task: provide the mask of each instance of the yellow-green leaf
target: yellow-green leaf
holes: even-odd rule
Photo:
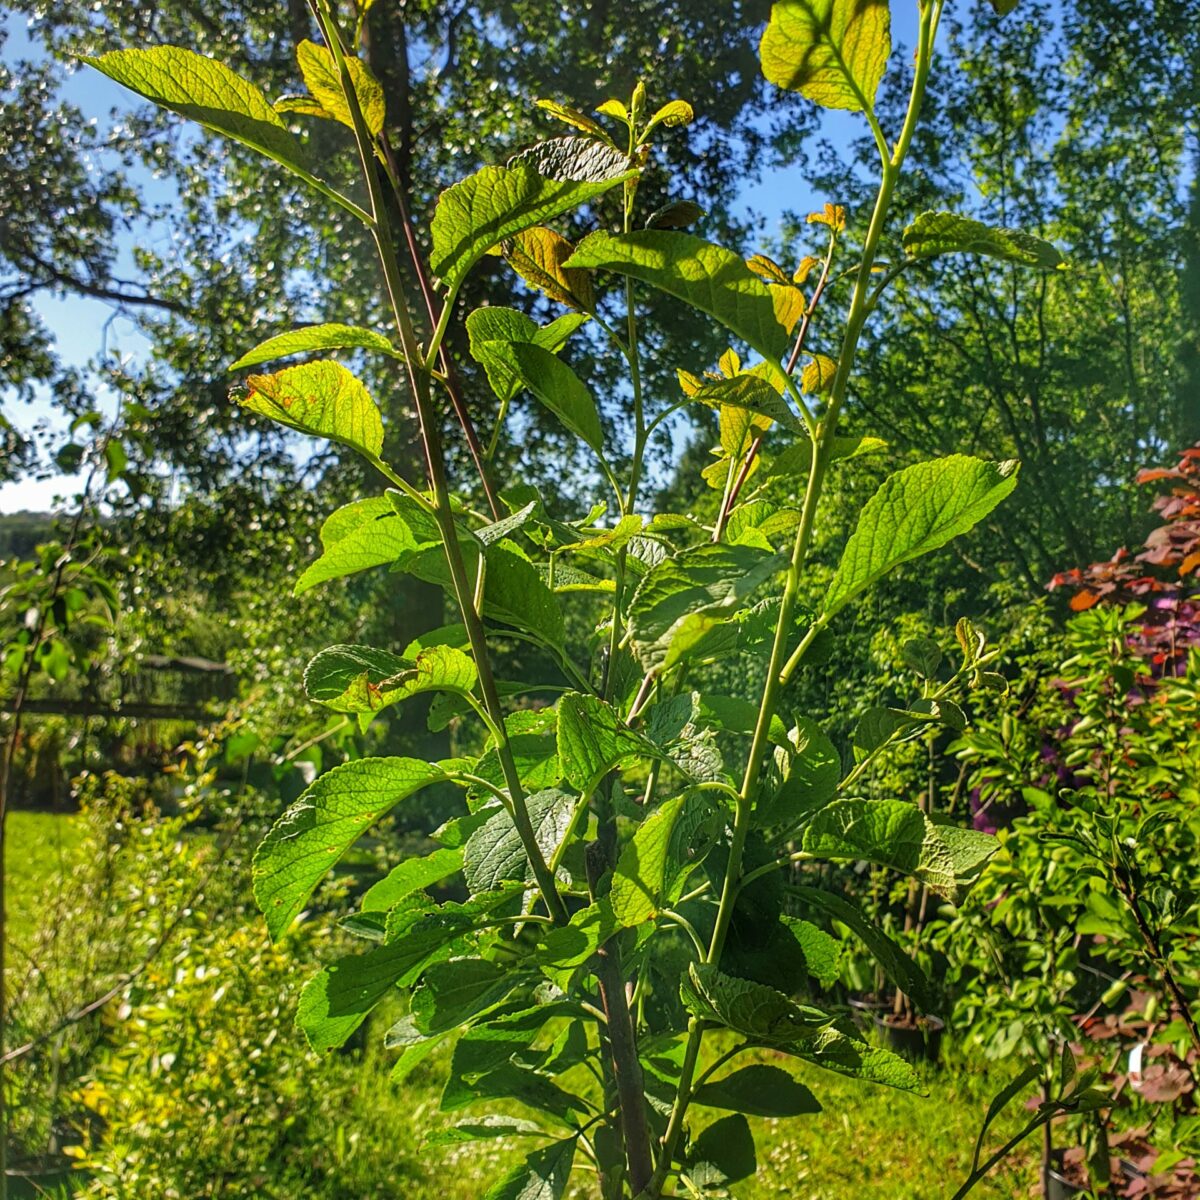
[[[692,107],[688,102],[678,99],[669,102],[658,109],[651,118],[646,127],[647,134],[659,124],[669,127],[674,127],[690,124],[694,119],[694,113]]]
[[[854,111],[870,111],[890,53],[890,12],[887,0],[781,0],[773,5],[770,20],[759,47],[764,77],[785,90],[797,91],[824,107]]]
[[[385,337],[371,330],[337,323],[328,323],[299,328],[271,337],[241,357],[229,367],[230,372],[241,370],[283,357],[320,350],[348,349],[363,348],[378,351],[397,358],[401,354]]]
[[[600,180],[578,181],[546,178],[524,162],[515,162],[508,167],[489,166],[441,193],[431,225],[432,247],[429,265],[449,289],[455,289],[480,257],[517,233],[568,211],[600,195],[627,176],[623,174]]]
[[[305,40],[297,48],[298,63],[308,90],[328,118],[335,120],[353,129],[354,125],[350,109],[343,92],[340,73],[332,54],[327,47]],[[367,129],[374,138],[382,131],[385,117],[385,103],[383,89],[365,64],[355,56],[346,55],[345,61]]]
[[[710,315],[768,359],[779,360],[789,347],[790,307],[787,297],[776,296],[768,285],[758,278],[736,253],[689,234],[662,230],[645,230],[616,235],[598,231],[582,241],[567,265],[608,270],[642,280]]]
[[[609,137],[600,125],[587,115],[573,108],[548,99],[539,99],[535,101],[537,106],[563,122],[611,145]]]
[[[146,49],[119,50],[100,56],[84,56],[82,60],[136,93],[209,129],[235,139],[277,161],[307,173],[308,165],[304,146],[288,130],[263,93],[220,62],[178,47],[162,46]]]
[[[522,279],[555,301],[579,310],[592,310],[595,306],[595,293],[588,271],[562,266],[573,252],[573,245],[564,237],[545,226],[534,226],[515,235],[504,247],[505,258]]]
[[[920,257],[959,252],[974,253],[1045,271],[1065,269],[1068,264],[1063,255],[1049,242],[1019,230],[1000,227],[990,227],[979,221],[955,213],[931,211],[920,214],[905,230],[902,239],[905,251],[911,256]]]
[[[250,376],[247,382],[250,391],[239,403],[248,410],[271,418],[296,430],[338,442],[375,459],[382,451],[383,427],[380,411],[362,383],[343,365],[330,361],[318,361],[284,369],[276,374]]]

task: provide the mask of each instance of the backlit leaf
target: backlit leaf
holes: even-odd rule
[[[470,836],[464,849],[464,874],[471,892],[488,892],[504,882],[523,881],[532,877],[527,854],[514,821],[505,808],[498,808],[493,816]],[[551,859],[569,829],[578,797],[557,789],[548,789],[526,797],[525,802],[537,843],[546,859]]]
[[[401,801],[427,785],[447,778],[440,767],[422,760],[398,757],[362,759],[341,764],[319,777],[276,822],[255,851],[252,872],[254,896],[265,917],[271,937],[277,939],[304,906],[320,879],[371,825]]]
[[[330,49],[305,39],[297,46],[297,60],[307,88],[327,116],[353,129],[354,125],[349,106],[343,93],[340,73]],[[351,55],[346,55],[345,60],[348,73],[368,132],[373,138],[381,132],[385,117],[385,101],[382,87],[362,61]]]
[[[221,62],[178,47],[160,46],[154,48],[118,50],[96,57],[82,56],[83,60],[117,82],[148,99],[214,131],[229,136],[283,164],[308,171],[307,155],[302,144],[289,132],[265,96],[254,85],[241,78]]]
[[[871,110],[891,49],[889,6],[887,0],[780,0],[772,6],[770,20],[759,47],[762,67],[766,79],[786,90],[797,91],[826,108],[854,111]]]
[[[321,350],[364,348],[399,357],[399,351],[383,336],[368,329],[334,323],[303,327],[280,334],[266,340],[234,362],[228,370],[233,372],[291,355]]]
[[[1019,230],[1000,227],[990,227],[974,219],[950,212],[929,211],[921,214],[903,232],[903,247],[910,256],[921,257],[957,252],[978,254],[1045,271],[1066,269],[1067,261],[1057,248],[1049,242]]]
[[[594,233],[581,242],[567,265],[607,270],[639,279],[710,315],[768,360],[777,361],[789,350],[790,304],[786,297],[778,297],[746,265],[742,258],[733,252],[686,233],[654,229],[616,235],[605,232]]]
[[[440,194],[431,226],[432,246],[429,266],[449,289],[456,289],[475,262],[487,252],[515,234],[575,208],[600,195],[619,182],[622,176],[583,181],[549,178],[522,161],[508,166],[488,166]]]
[[[517,234],[505,244],[505,258],[517,273],[531,286],[541,291],[551,299],[576,309],[589,310],[595,308],[595,295],[589,274],[585,271],[562,266],[573,252],[573,246],[566,238],[545,226],[536,226]]]
[[[1017,484],[1018,464],[1014,461],[992,462],[961,455],[954,455],[913,465],[889,477],[863,508],[824,601],[824,612],[830,616],[897,566],[940,547],[984,518]]]
[[[318,361],[287,368],[272,375],[251,375],[247,381],[250,392],[239,401],[242,407],[297,430],[343,444],[372,458],[378,458],[382,450],[383,426],[380,411],[365,387],[347,368],[333,361]]]
[[[615,148],[607,138],[601,143],[589,138],[569,135],[540,141],[510,158],[507,165],[512,166],[520,165],[532,167],[538,174],[554,180],[582,183],[611,183],[630,177],[631,165],[627,156]]]

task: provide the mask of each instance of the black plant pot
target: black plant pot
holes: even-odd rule
[[[932,1063],[939,1060],[944,1030],[944,1022],[936,1017],[919,1017],[914,1025],[899,1025],[894,1023],[895,1017],[891,1014],[875,1016],[875,1026],[881,1033],[886,1043],[893,1051],[911,1060],[924,1060]]]
[[[1048,1173],[1048,1185],[1045,1200],[1071,1200],[1086,1195],[1085,1191],[1070,1182],[1056,1171],[1052,1170]]]
[[[849,998],[848,1003],[851,1010],[851,1016],[856,1025],[864,1032],[869,1031],[873,1026],[877,1027],[882,1017],[892,1007],[889,1002],[869,996],[857,996]]]

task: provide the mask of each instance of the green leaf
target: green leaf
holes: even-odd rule
[[[582,240],[566,266],[604,269],[639,279],[712,316],[767,359],[776,362],[787,352],[790,343],[789,304],[785,297],[760,280],[736,253],[689,234],[655,229],[615,235],[599,231]]]
[[[479,258],[512,235],[580,206],[611,188],[625,176],[582,182],[546,178],[525,162],[506,167],[488,166],[440,194],[431,226],[432,247],[430,267],[453,292]]]
[[[803,423],[773,386],[759,375],[741,374],[729,379],[707,381],[688,398],[714,408],[725,406],[738,407],[769,418],[786,428],[801,433],[806,432]]]
[[[828,1025],[811,1036],[781,1048],[795,1057],[840,1074],[904,1091],[921,1092],[921,1080],[909,1063],[892,1052],[872,1046],[846,1034],[832,1025]]]
[[[583,795],[589,795],[607,772],[634,755],[650,758],[664,757],[656,745],[628,727],[613,707],[596,697],[570,692],[563,695],[558,704],[557,747],[564,778]]]
[[[424,1035],[433,1035],[454,1029],[499,1003],[523,980],[507,966],[483,958],[455,958],[449,961],[433,964],[424,971],[419,985],[412,994],[410,1011],[416,1028]]]
[[[774,1118],[791,1117],[820,1112],[823,1108],[810,1089],[797,1081],[787,1072],[775,1066],[756,1064],[741,1069],[719,1080],[703,1084],[693,1093],[692,1100],[694,1104],[757,1116]]]
[[[664,803],[644,821],[619,856],[614,872],[609,899],[614,916],[623,926],[632,927],[651,919],[677,899],[689,874],[701,864],[724,825],[719,810],[705,792],[690,791]]]
[[[572,107],[564,105],[552,100],[540,98],[534,101],[537,106],[563,122],[583,131],[596,139],[612,144],[603,128],[589,116]]]
[[[685,1008],[695,1016],[729,1028],[758,1043],[771,1046],[787,1046],[827,1024],[830,1016],[817,1009],[797,1004],[775,989],[722,973],[714,965],[692,963],[680,989]]]
[[[891,50],[889,6],[887,0],[781,0],[773,5],[770,20],[759,47],[764,77],[780,88],[799,92],[823,107],[853,111],[871,111]]]
[[[463,863],[463,851],[461,847],[438,849],[423,857],[406,859],[395,867],[384,877],[371,886],[364,895],[359,909],[364,912],[386,912],[411,895],[445,879],[461,870]]]
[[[459,1064],[460,1050],[464,1043],[461,1039],[452,1058],[450,1074],[441,1097],[441,1108],[445,1111],[453,1111],[471,1103],[490,1100],[517,1101],[556,1118],[565,1124],[574,1125],[571,1114],[588,1112],[587,1102],[560,1087],[545,1075],[512,1063],[481,1073]]]
[[[448,956],[454,947],[474,931],[481,915],[514,897],[514,891],[509,890],[476,897],[465,904],[447,904],[432,910],[420,900],[392,911],[388,916],[387,943],[366,953],[340,958],[308,982],[302,990],[296,1020],[314,1049],[323,1050],[341,1046],[379,1002],[396,987],[411,986],[430,964]]]
[[[502,402],[508,403],[518,392],[523,385],[516,368],[498,354],[484,355],[488,343],[528,342],[554,355],[560,351],[571,334],[589,319],[584,313],[568,313],[540,329],[525,313],[498,306],[485,306],[470,313],[466,319],[470,353],[484,368],[493,391]]]
[[[692,200],[677,200],[669,203],[652,212],[645,222],[646,229],[686,229],[706,215],[706,211]]]
[[[978,254],[1045,271],[1066,269],[1068,262],[1057,248],[1049,242],[1019,230],[1000,227],[990,227],[977,220],[950,212],[929,211],[919,215],[904,231],[902,241],[905,251],[915,258],[958,252]]]
[[[686,1157],[686,1174],[693,1184],[704,1190],[753,1176],[758,1171],[754,1139],[745,1116],[739,1113],[718,1120],[704,1129],[688,1149]]]
[[[321,878],[367,828],[398,803],[427,785],[447,778],[439,767],[416,758],[366,758],[342,764],[319,777],[271,828],[255,852],[252,871],[254,895],[273,939],[277,939],[301,910]]]
[[[437,1130],[427,1134],[422,1142],[424,1146],[432,1147],[462,1144],[475,1141],[526,1136],[545,1136],[545,1131],[539,1124],[520,1118],[493,1116],[486,1116],[480,1119],[461,1121],[447,1129]]]
[[[507,165],[530,167],[540,175],[553,180],[561,181],[611,184],[629,177],[633,174],[628,157],[614,148],[609,141],[600,142],[588,137],[567,135],[541,141],[509,159]]]
[[[882,968],[887,977],[924,1012],[935,1012],[939,1006],[939,1000],[933,985],[913,960],[854,905],[846,899],[820,889],[805,887],[793,887],[790,891],[800,899],[820,909],[844,924],[861,940]]]
[[[825,931],[808,921],[785,916],[781,920],[781,926],[786,937],[798,947],[803,958],[806,972],[828,989],[835,984],[840,974],[841,943]]]
[[[229,371],[233,372],[292,355],[317,351],[360,348],[378,351],[398,358],[401,354],[385,337],[368,329],[336,323],[329,323],[304,327],[271,337],[244,355],[230,366]]]
[[[489,891],[506,881],[524,882],[532,876],[525,849],[515,824],[507,810],[501,808],[467,839],[464,851],[464,875],[471,892]],[[528,796],[525,801],[537,843],[547,861],[552,857],[570,828],[578,798],[558,789],[550,788]]]
[[[723,619],[733,616],[740,604],[783,565],[783,558],[749,545],[709,544],[684,550],[652,568],[642,580],[630,604],[629,623],[635,652],[646,670],[667,665],[682,658],[684,649],[694,644],[704,632],[703,617]]]
[[[335,511],[322,525],[320,537],[325,552],[308,566],[294,586],[293,594],[297,596],[322,582],[352,574],[377,566],[403,562],[419,552],[440,546],[440,539],[431,522],[414,532],[413,525],[398,515],[389,497],[385,495],[353,502]]]
[[[178,47],[162,46],[146,49],[118,50],[98,57],[82,56],[82,60],[125,87],[170,110],[244,144],[274,160],[307,174],[309,164],[303,145],[287,129],[263,93],[220,62]]]
[[[304,39],[297,47],[297,60],[306,86],[325,116],[337,121],[351,129],[355,128],[351,112],[343,91],[340,72],[330,49]],[[385,101],[382,86],[362,61],[351,55],[344,55],[346,66],[368,132],[374,138],[382,131],[385,118]]]
[[[890,476],[863,508],[824,601],[824,614],[830,616],[897,566],[940,547],[984,518],[1011,492],[1017,483],[1018,465],[1014,460],[991,462],[962,455],[955,455],[916,464]]]
[[[569,1137],[545,1147],[527,1156],[523,1162],[511,1169],[507,1175],[488,1190],[482,1200],[561,1200],[569,1180],[577,1143],[577,1137]]]
[[[391,705],[423,692],[438,691],[470,696],[479,677],[473,660],[461,650],[447,645],[434,645],[418,652],[415,658],[403,658],[389,652],[363,646],[334,646],[322,651],[310,661],[304,675],[304,686],[308,696],[337,712],[372,715]]]
[[[837,800],[816,813],[801,835],[801,850],[816,857],[834,860],[868,861],[887,866],[914,877],[954,903],[959,903],[984,864],[1000,845],[994,837],[976,831],[934,823],[917,808],[903,800]]]
[[[382,450],[383,428],[381,413],[365,387],[347,368],[333,361],[318,361],[287,368],[275,374],[250,376],[247,381],[250,391],[239,401],[242,407],[297,430],[343,444],[371,458],[378,458]]]
[[[812,443],[807,438],[791,445],[774,457],[766,468],[766,475],[771,476],[794,475],[807,476],[811,466],[812,456]],[[884,440],[872,437],[834,437],[830,461],[852,458],[864,455],[882,453],[889,446]]]
[[[599,455],[603,458],[603,433],[596,404],[589,390],[572,369],[548,351],[530,342],[488,341],[479,346],[477,356],[484,364],[490,379],[494,373],[502,378],[512,375],[567,427]]]
[[[1014,11],[1020,0],[989,0],[997,15],[1004,16]]]
[[[834,798],[841,779],[842,767],[839,753],[824,731],[814,722],[802,717],[788,736],[787,746],[788,754],[781,756],[787,764],[787,773],[774,796],[756,806],[755,823],[760,828],[789,828]]]

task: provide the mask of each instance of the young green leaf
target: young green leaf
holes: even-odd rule
[[[650,570],[643,578],[630,604],[629,621],[635,653],[647,670],[682,658],[675,643],[694,640],[704,632],[696,625],[706,617],[721,619],[731,617],[739,604],[779,569],[783,560],[756,547],[710,544],[681,551]]]
[[[977,220],[949,212],[931,211],[920,214],[904,231],[902,241],[905,252],[914,257],[924,257],[957,252],[978,254],[1045,271],[1066,269],[1068,262],[1057,248],[1049,242],[1019,230],[1000,227],[990,227]]]
[[[768,476],[794,475],[807,478],[812,458],[812,442],[806,438],[788,447],[772,459],[765,470]],[[873,437],[839,437],[833,439],[831,461],[857,457],[861,455],[876,454],[886,451],[889,445],[883,440]]]
[[[921,1080],[909,1063],[890,1051],[872,1046],[848,1035],[832,1025],[827,1025],[806,1039],[800,1039],[782,1048],[787,1053],[818,1066],[846,1076],[909,1092],[921,1092]]]
[[[569,1180],[578,1138],[568,1137],[532,1153],[488,1190],[482,1200],[561,1200]]]
[[[297,47],[297,60],[307,88],[321,110],[321,114],[350,128],[355,128],[350,108],[343,92],[340,72],[330,49],[304,39]],[[363,62],[353,55],[345,55],[345,62],[367,130],[375,138],[382,130],[385,118],[385,102],[383,88]]]
[[[401,801],[427,785],[447,778],[438,766],[415,758],[366,758],[341,764],[319,777],[276,822],[255,851],[252,871],[254,896],[267,921],[268,931],[277,940],[302,908],[323,875],[372,824]]]
[[[442,847],[423,857],[406,859],[395,867],[384,877],[371,886],[363,896],[360,906],[361,912],[386,912],[415,893],[455,875],[463,866],[463,851],[461,847]]]
[[[853,111],[871,111],[891,50],[889,3],[885,0],[780,0],[772,6],[770,19],[759,48],[764,77],[782,89],[797,91],[823,107]]]
[[[333,361],[317,361],[288,368],[271,375],[253,375],[246,380],[250,390],[240,401],[241,406],[252,412],[269,417],[296,430],[338,442],[371,458],[379,458],[383,443],[383,426],[380,410],[363,385],[347,368]]]
[[[938,996],[932,984],[917,964],[853,904],[842,897],[821,889],[806,887],[792,887],[791,892],[800,900],[823,911],[851,929],[867,948],[893,984],[911,998],[923,1012],[935,1012],[939,1006]]]
[[[470,313],[466,320],[470,353],[485,369],[491,389],[504,404],[510,401],[523,386],[515,367],[500,356],[486,354],[485,349],[489,342],[529,342],[555,355],[560,351],[571,334],[589,319],[584,313],[568,313],[540,329],[525,313],[498,306],[485,306]]]
[[[613,914],[623,926],[632,927],[652,918],[677,898],[690,872],[701,864],[723,824],[719,811],[706,793],[691,791],[669,800],[647,818],[621,853],[614,870],[610,900]]]
[[[976,831],[934,823],[916,807],[902,800],[837,800],[818,811],[802,832],[801,849],[817,858],[871,862],[896,869],[925,883],[928,887],[957,905],[999,844],[994,837]]]
[[[473,1019],[501,1001],[524,980],[507,966],[482,958],[461,957],[430,965],[423,973],[418,987],[413,991],[410,1002],[410,1012],[417,1030],[426,1036],[449,1031]]]
[[[440,194],[431,226],[432,246],[429,265],[448,289],[455,291],[472,266],[489,250],[523,230],[539,224],[590,201],[618,183],[623,176],[581,182],[549,178],[523,162],[506,167],[488,166]]]
[[[777,362],[789,348],[790,302],[757,277],[738,254],[687,233],[655,229],[616,235],[605,232],[594,233],[581,242],[566,266],[608,270],[641,280],[712,316],[766,359]]]
[[[913,465],[889,477],[864,507],[824,600],[824,614],[831,616],[897,566],[938,548],[985,518],[1016,486],[1019,465],[1014,461],[989,462],[960,454]]]
[[[335,511],[325,522],[319,532],[324,552],[302,574],[292,590],[297,596],[322,582],[352,574],[375,566],[401,564],[420,552],[440,546],[440,540],[430,521],[426,526],[406,520],[398,514],[389,497],[385,495],[353,502]]]
[[[530,342],[516,341],[488,341],[479,346],[478,353],[490,373],[513,376],[533,393],[569,430],[577,435],[598,455],[603,455],[603,433],[596,404],[589,390],[573,370],[548,351]]]
[[[360,646],[335,646],[319,652],[305,670],[304,683],[307,696],[338,712],[372,715],[411,696],[430,691],[443,691],[470,695],[478,679],[474,661],[461,650],[448,645],[435,645],[422,650],[412,659],[402,658],[388,652]]]
[[[777,422],[783,427],[799,433],[805,433],[805,427],[786,401],[771,384],[759,376],[751,374],[740,374],[731,379],[707,381],[691,395],[690,399],[714,408],[729,406],[744,409]]]
[[[701,1085],[693,1094],[693,1102],[702,1106],[728,1110],[749,1115],[773,1118],[791,1117],[821,1112],[822,1106],[811,1091],[781,1068],[764,1064],[756,1064],[741,1069],[721,1079]]]
[[[229,372],[238,371],[280,358],[311,351],[362,348],[376,351],[398,358],[401,354],[385,337],[371,330],[342,324],[329,323],[304,327],[274,336],[261,343],[230,366]]]
[[[804,818],[822,807],[835,797],[842,771],[840,755],[830,739],[816,723],[802,717],[788,737],[787,753],[777,754],[787,772],[774,795],[756,805],[755,823],[758,828],[792,828]]]
[[[207,128],[230,137],[280,163],[307,174],[309,165],[304,146],[289,132],[265,96],[254,86],[218,61],[178,47],[160,46],[147,49],[118,50],[96,57],[82,55],[82,60],[136,93]]]
[[[601,126],[590,117],[576,109],[548,99],[538,99],[534,102],[537,106],[563,122],[583,131],[598,140],[611,144],[611,140]]]

